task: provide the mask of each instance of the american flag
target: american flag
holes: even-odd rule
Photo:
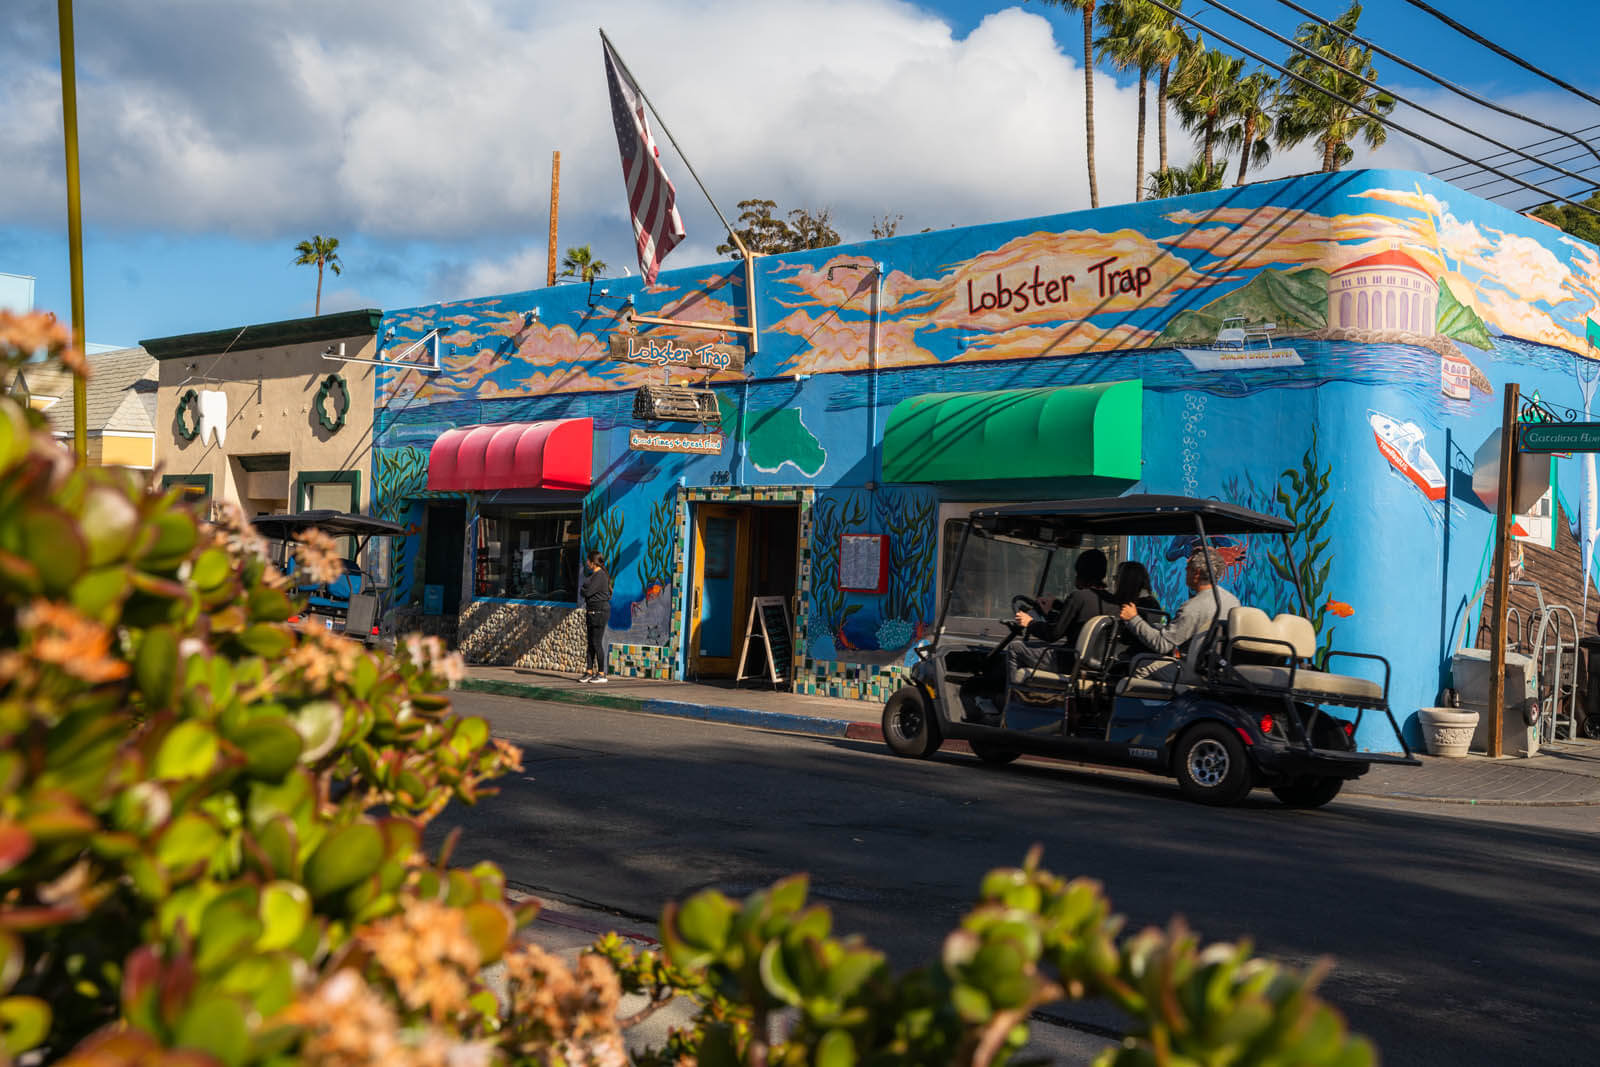
[[[669,251],[685,238],[685,228],[675,204],[675,189],[663,169],[646,118],[642,95],[629,77],[607,41],[602,40],[612,111],[637,246],[640,269],[647,285],[654,283],[662,261]]]

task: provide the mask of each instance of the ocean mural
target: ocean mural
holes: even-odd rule
[[[1399,719],[1436,700],[1455,648],[1475,642],[1493,516],[1471,490],[1472,458],[1498,427],[1505,384],[1588,415],[1600,372],[1589,320],[1600,319],[1600,250],[1423,174],[1356,170],[1029,220],[954,229],[756,259],[751,293],[738,262],[662,272],[656,285],[609,278],[604,295],[581,283],[388,313],[395,347],[442,328],[441,371],[387,370],[378,375],[374,491],[378,513],[416,521],[417,463],[444,427],[579,416],[595,420],[595,489],[586,502],[586,543],[612,545],[618,560],[611,639],[630,645],[675,646],[687,581],[673,570],[681,487],[811,487],[817,490],[803,576],[803,655],[819,663],[902,663],[936,618],[940,506],[1064,495],[1062,485],[982,484],[884,485],[882,431],[897,403],[922,395],[1137,381],[1143,386],[1142,481],[1103,489],[1211,496],[1295,519],[1292,553],[1275,544],[1223,545],[1232,589],[1270,612],[1299,610],[1293,579],[1299,577],[1322,648],[1383,652],[1394,662],[1393,696]],[[632,390],[657,383],[703,385],[716,395],[721,448],[713,455],[632,452]],[[656,341],[745,347],[744,372],[612,360],[609,337],[630,328]],[[1555,492],[1590,575],[1600,513],[1593,456],[1557,460]],[[842,591],[837,580],[839,535],[870,532],[888,537],[891,582],[881,595]],[[1165,607],[1181,604],[1184,544],[1134,544]],[[630,323],[633,314],[742,326],[752,296],[759,334]],[[413,580],[414,557],[396,567],[397,585]]]

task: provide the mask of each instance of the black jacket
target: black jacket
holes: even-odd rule
[[[1028,626],[1028,635],[1047,642],[1063,642],[1069,645],[1076,640],[1079,631],[1089,619],[1101,614],[1116,615],[1120,607],[1113,602],[1110,592],[1102,587],[1077,588],[1065,600],[1057,614],[1052,619],[1035,619]]]
[[[584,602],[588,613],[594,615],[609,614],[612,595],[612,583],[608,574],[603,570],[598,568],[590,571],[583,578],[580,585],[580,596]]]

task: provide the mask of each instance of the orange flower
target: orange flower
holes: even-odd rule
[[[1346,618],[1351,617],[1354,613],[1354,609],[1347,603],[1334,600],[1330,598],[1325,605],[1326,610],[1340,618]]]
[[[69,607],[37,599],[21,611],[19,618],[23,632],[30,640],[30,650],[34,660],[54,665],[66,673],[92,685],[100,684],[125,677],[130,671],[129,664],[111,655],[112,632],[105,626],[81,615]]]

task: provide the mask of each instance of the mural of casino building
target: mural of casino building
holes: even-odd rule
[[[1424,174],[1356,170],[1190,196],[667,271],[649,288],[633,277],[390,311],[379,329],[397,345],[440,336],[439,370],[380,369],[375,386],[373,509],[410,528],[393,568],[411,622],[450,632],[471,660],[570,669],[581,667],[580,553],[596,547],[609,559],[616,589],[608,631],[614,674],[678,678],[733,676],[753,614],[786,627],[774,644],[785,688],[873,699],[887,695],[938,616],[946,564],[970,507],[989,502],[1145,492],[1217,497],[1296,520],[1295,561],[1268,544],[1224,545],[1231,589],[1270,612],[1298,609],[1288,568],[1299,566],[1322,645],[1388,654],[1394,664],[1392,700],[1402,723],[1438,697],[1456,648],[1478,641],[1493,515],[1471,491],[1472,458],[1498,426],[1506,383],[1578,411],[1591,411],[1600,355],[1586,340],[1586,319],[1600,307],[1600,252]],[[1596,470],[1582,458],[1557,460],[1548,511],[1591,569]],[[1186,543],[1109,543],[1112,557],[1144,560],[1163,606],[1180,606]],[[1009,615],[1008,593],[992,602],[952,605],[960,615]],[[1008,562],[999,551],[982,563],[1004,589]]]

